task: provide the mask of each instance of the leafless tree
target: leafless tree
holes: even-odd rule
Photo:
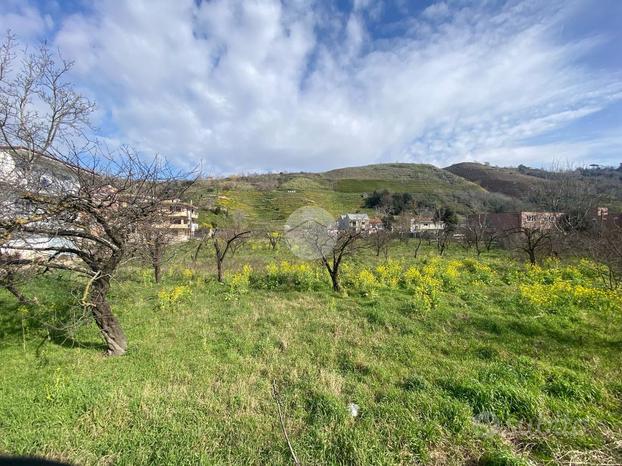
[[[535,265],[539,257],[544,254],[547,255],[551,253],[552,249],[552,240],[554,231],[551,229],[527,228],[520,227],[508,232],[507,237],[509,243],[512,248],[525,253],[528,257],[531,264]]]
[[[282,239],[282,233],[277,231],[266,231],[264,234],[270,245],[272,250],[274,251],[276,250],[279,243]]]
[[[200,228],[195,236],[196,240],[194,250],[192,254],[192,263],[196,264],[199,258],[200,253],[203,249],[206,244],[210,241],[214,233],[215,229],[213,226],[205,224]]]
[[[463,241],[467,248],[473,247],[478,258],[484,250],[489,251],[494,243],[499,237],[499,232],[491,225],[487,214],[478,214],[468,218],[462,227],[461,232],[463,235]]]
[[[45,177],[45,172],[37,169],[43,164],[54,165],[46,155],[55,154],[57,158],[62,158],[63,150],[81,140],[85,130],[89,127],[89,117],[95,105],[77,92],[67,78],[73,62],[67,61],[44,45],[33,51],[19,46],[14,35],[9,30],[0,45],[0,244],[10,240],[19,230],[19,226],[37,220],[42,214],[28,205],[28,201],[20,198],[19,191],[26,190],[33,194],[63,188],[63,186],[50,186],[54,182]],[[29,259],[23,259],[19,251],[8,251],[2,247],[0,251],[0,285],[6,288],[23,303],[31,302],[19,290],[19,283],[24,281],[24,274],[30,276],[34,270]],[[16,153],[19,157],[14,159]]]
[[[224,262],[227,255],[233,248],[246,240],[252,232],[249,230],[240,231],[236,229],[216,229],[210,239],[214,248],[217,271],[217,280],[222,283],[224,280]]]
[[[21,289],[20,284],[26,280],[26,278],[30,278],[30,274],[25,274],[25,270],[32,271],[35,269],[30,266],[30,261],[22,258],[17,254],[4,253],[6,254],[0,254],[0,287],[4,288],[12,294],[18,301],[22,305],[32,305],[35,301],[25,295]]]
[[[158,158],[146,162],[128,147],[112,153],[101,145],[88,141],[84,133],[94,105],[76,92],[66,78],[71,65],[44,46],[34,53],[22,52],[22,66],[16,70],[13,66],[18,53],[13,38],[10,34],[0,48],[0,134],[2,146],[2,210],[0,216],[0,250],[3,256],[0,265],[29,267],[66,270],[87,277],[82,304],[101,330],[109,355],[121,355],[127,350],[127,339],[107,299],[113,276],[130,251],[138,229],[157,220],[163,200],[180,197],[191,184],[186,175],[175,172]],[[9,254],[17,260],[5,260]]]
[[[393,234],[386,230],[383,229],[370,233],[367,238],[368,243],[369,243],[376,255],[376,257],[380,257],[381,253],[384,257],[386,261],[387,257],[388,259],[389,249],[394,238]]]
[[[604,266],[603,280],[610,289],[617,289],[622,283],[622,214],[609,214],[601,217],[594,216],[585,227],[569,232],[565,241],[566,253],[576,257],[587,257]]]
[[[340,268],[346,256],[353,254],[359,241],[363,233],[352,230],[337,232],[332,246],[327,252],[324,248],[317,249],[320,253],[320,258],[322,263],[326,269],[331,279],[333,291],[337,292],[341,292],[340,273]]]
[[[14,35],[8,32],[0,47],[0,131],[1,145],[15,149],[19,147],[26,148],[30,157],[35,158],[41,153],[62,155],[62,148],[76,143],[76,136],[82,136],[89,123],[89,118],[95,107],[93,103],[76,91],[67,77],[74,63],[64,59],[44,44],[34,51],[19,48]]]
[[[394,217],[391,226],[393,232],[399,240],[404,243],[408,242],[411,234],[411,219],[412,215],[409,213],[403,213],[399,215]]]
[[[69,190],[37,192],[22,189],[19,196],[31,206],[30,212],[34,213],[14,231],[11,240],[4,244],[5,249],[30,254],[39,259],[31,259],[31,265],[53,269],[68,270],[88,277],[82,304],[92,315],[102,334],[110,355],[121,355],[127,350],[127,340],[118,320],[112,311],[107,298],[112,278],[124,259],[130,254],[138,231],[143,225],[158,221],[163,200],[180,197],[189,185],[181,174],[173,172],[157,159],[146,163],[132,150],[126,149],[119,154],[104,154],[100,153],[76,154],[71,162],[64,161],[63,168],[73,182]],[[96,163],[87,167],[83,159]],[[47,256],[43,263],[40,259],[42,255]]]
[[[153,271],[155,283],[160,283],[164,264],[171,258],[170,251],[170,247],[174,241],[174,237],[173,233],[167,226],[167,220],[163,214],[157,214],[151,219],[140,226],[136,234],[137,238],[137,255],[146,261],[151,267]]]
[[[354,229],[338,229],[336,224],[329,214],[323,215],[312,215],[303,215],[292,224],[286,226],[285,237],[291,250],[301,258],[320,261],[327,271],[330,277],[333,290],[337,292],[341,291],[340,275],[341,267],[344,259],[352,254],[362,243],[363,231]]]
[[[416,259],[420,250],[423,240],[423,235],[419,234],[414,241],[415,245],[413,252],[414,252],[414,258]]]
[[[442,229],[436,232],[436,245],[437,251],[440,256],[444,255],[445,251],[448,249],[453,237],[454,231],[447,228]]]

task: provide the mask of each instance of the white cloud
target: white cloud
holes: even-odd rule
[[[48,15],[41,14],[41,12],[26,2],[21,2],[18,0],[5,0],[5,4],[0,7],[0,31],[4,32],[8,30],[15,34],[19,34],[20,38],[25,41],[30,41],[36,39],[41,39],[45,33],[49,31],[53,26],[52,18]]]
[[[594,40],[559,42],[555,34],[569,13],[558,4],[544,11],[534,1],[516,1],[494,11],[442,1],[400,25],[407,30],[393,38],[374,42],[362,11],[375,2],[357,1],[353,12],[339,16],[323,7],[307,8],[305,2],[211,0],[197,6],[193,0],[133,0],[129,2],[102,0],[88,13],[64,17],[54,41],[76,64],[76,78],[96,97],[102,115],[109,115],[117,128],[116,137],[189,166],[202,160],[216,172],[282,169],[320,169],[382,161],[402,160],[432,162],[444,165],[468,158],[503,163],[546,153],[522,142],[597,111],[622,95],[621,76],[602,75],[581,65],[579,60],[597,44]],[[576,152],[589,157],[583,144]],[[17,14],[26,18],[33,14],[23,11]]]

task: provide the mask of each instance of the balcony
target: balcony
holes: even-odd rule
[[[187,218],[189,217],[193,219],[198,219],[198,214],[199,213],[186,210],[185,211],[173,212],[168,213],[167,216],[173,218]]]

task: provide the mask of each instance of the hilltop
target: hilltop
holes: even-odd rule
[[[521,173],[518,169],[514,168],[496,167],[477,163],[467,162],[463,162],[446,167],[445,170],[459,177],[477,184],[488,191],[500,193],[517,198],[523,198],[534,188],[546,184],[549,180],[531,175]]]
[[[201,180],[191,189],[190,196],[203,210],[201,221],[213,224],[223,224],[229,216],[224,214],[238,213],[253,227],[280,227],[291,213],[298,208],[308,205],[322,207],[335,216],[345,212],[364,212],[374,214],[373,210],[364,208],[364,199],[375,190],[411,193],[420,210],[431,209],[435,206],[449,206],[462,215],[485,211],[509,211],[527,208],[538,208],[529,195],[536,190],[550,185],[557,179],[555,173],[523,166],[515,167],[495,167],[477,163],[465,162],[442,168],[427,164],[403,163],[392,163],[342,168],[317,173],[305,172],[260,174]],[[613,169],[585,170],[581,169],[574,172],[581,183],[592,183],[608,205],[619,208],[622,203],[622,172]]]

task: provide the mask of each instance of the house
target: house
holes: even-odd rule
[[[369,233],[374,233],[385,230],[384,225],[384,224],[382,220],[380,218],[374,217],[369,220]]]
[[[481,223],[485,221],[486,225],[495,231],[504,233],[517,232],[521,230],[539,230],[546,231],[554,228],[565,214],[560,212],[546,212],[520,211],[522,212],[498,213],[476,214],[468,216],[467,222],[479,222]]]
[[[432,216],[416,216],[410,219],[410,232],[415,235],[427,233],[436,233],[445,229],[445,223],[439,220],[435,220]]]
[[[364,213],[350,213],[341,215],[338,221],[338,229],[342,231],[348,230],[352,230],[358,232],[364,231],[368,231],[370,223],[369,224],[370,220],[368,215]]]
[[[78,191],[79,185],[72,166],[49,155],[30,150],[23,147],[14,147],[0,146],[0,220],[9,220],[21,217],[26,218],[31,217],[35,212],[35,206],[24,197],[15,193],[18,190],[32,194],[51,196],[59,195],[63,193],[74,193]],[[25,234],[18,238],[13,238],[1,244],[0,253],[13,254],[18,250],[23,258],[29,258],[50,256],[54,253],[51,248],[71,247],[72,243],[68,239],[52,238],[45,235]],[[49,223],[48,227],[54,227]]]
[[[76,192],[79,186],[78,182],[71,165],[49,155],[37,152],[21,147],[12,148],[5,146],[0,146],[0,184],[10,184],[26,191],[35,191],[42,194],[57,194],[69,192]]]
[[[27,192],[52,196],[78,192],[80,186],[76,171],[77,167],[44,153],[34,152],[22,147],[14,148],[0,146],[0,216],[0,220],[20,217],[28,217],[32,215],[34,207],[20,195],[15,194],[16,188]],[[186,204],[176,199],[162,202],[166,221],[165,227],[172,231],[176,240],[184,241],[193,236],[198,228],[198,211],[192,204]],[[28,234],[4,243],[3,252],[22,248],[22,256],[43,256],[53,254],[55,251],[47,251],[61,246],[70,248],[72,244],[68,239],[52,238],[41,235]],[[109,190],[115,190],[112,186],[101,189],[102,196],[109,194]]]
[[[163,201],[164,215],[166,219],[166,223],[164,227],[170,230],[174,240],[179,242],[186,241],[195,236],[196,232],[199,227],[197,222],[198,218],[198,209],[191,203],[185,203],[178,199],[169,200]]]

